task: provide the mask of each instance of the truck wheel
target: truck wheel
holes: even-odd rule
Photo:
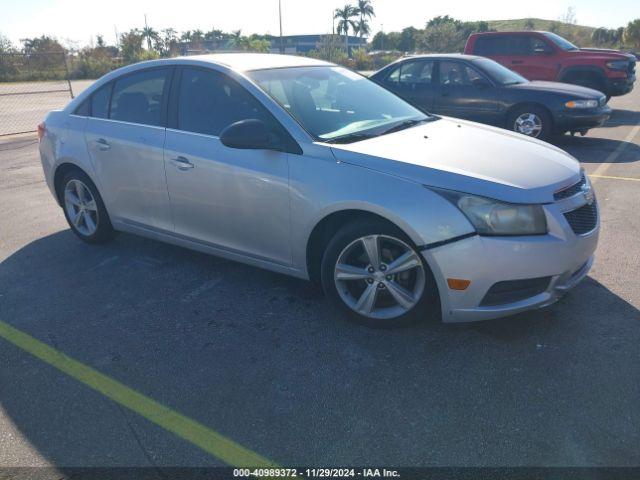
[[[532,105],[523,105],[512,110],[509,116],[507,123],[508,128],[516,132],[535,138],[542,140],[546,140],[550,137],[552,130],[552,119],[548,112],[542,108]]]

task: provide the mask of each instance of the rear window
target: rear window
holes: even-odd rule
[[[162,122],[162,103],[165,88],[168,82],[169,69],[155,69],[135,73],[116,80],[111,98],[110,119],[155,126],[160,126]]]

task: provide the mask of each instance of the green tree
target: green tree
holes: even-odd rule
[[[148,51],[153,49],[152,45],[159,37],[158,32],[153,29],[152,27],[146,26],[142,29],[141,34],[143,39],[146,39],[147,47]]]
[[[533,19],[531,18],[527,18],[524,25],[524,29],[527,30],[535,30],[535,23]]]
[[[346,5],[342,8],[339,8],[334,11],[334,19],[338,20],[337,29],[338,34],[343,34],[345,41],[345,49],[348,56],[349,54],[348,39],[349,29],[355,29],[356,25],[353,18],[358,15],[357,9],[350,5]]]
[[[417,45],[418,49],[425,52],[446,53],[460,52],[463,49],[466,38],[462,32],[457,28],[455,22],[439,22],[425,29],[422,33],[417,36]]]
[[[627,26],[625,27],[623,36],[623,40],[625,44],[634,48],[640,48],[640,18],[634,20],[629,22]]]
[[[8,37],[5,36],[0,33],[0,53],[10,53],[15,52],[15,48],[11,41],[10,41]]]
[[[459,26],[461,22],[453,18],[448,15],[438,16],[434,17],[427,22],[426,28],[439,26],[445,24],[451,24],[455,27]]]
[[[133,29],[128,32],[124,33],[120,36],[120,48],[123,58],[126,63],[131,63],[139,61],[142,57],[143,48],[142,47],[143,37],[141,33],[138,29]]]
[[[376,15],[371,0],[358,0],[355,9],[359,19],[357,24],[356,29],[361,39],[365,36],[368,36],[370,33],[370,29],[369,20]]]
[[[599,47],[607,45],[611,43],[612,38],[610,34],[611,31],[605,28],[596,28],[592,34],[591,39],[594,45]]]
[[[415,27],[406,27],[400,32],[398,46],[397,44],[397,49],[403,52],[411,52],[415,51],[416,45],[416,39],[415,37],[418,31]]]

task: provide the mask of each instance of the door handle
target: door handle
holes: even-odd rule
[[[98,149],[102,151],[106,151],[110,149],[111,147],[109,143],[103,138],[99,138],[95,140],[95,142],[98,146]]]
[[[524,62],[520,60],[513,60],[512,59],[511,64],[521,64]]]
[[[448,91],[443,91],[441,94],[442,97],[448,97],[450,94],[450,92]]]
[[[171,159],[171,162],[181,170],[185,170],[192,169],[194,168],[194,164],[190,162],[187,158],[182,156],[178,156],[178,157]]]

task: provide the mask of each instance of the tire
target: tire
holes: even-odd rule
[[[432,272],[409,238],[398,229],[382,221],[363,221],[348,225],[339,230],[329,242],[323,256],[321,266],[321,282],[327,298],[353,322],[373,328],[395,328],[410,325],[420,320],[440,318],[440,308],[437,288]],[[401,256],[406,259],[403,269],[389,275],[393,261]],[[379,260],[372,262],[365,247],[365,240],[370,247],[375,244]],[[373,303],[365,301],[373,298]],[[355,277],[346,279],[346,275]],[[337,268],[339,262],[342,268]],[[377,262],[377,268],[372,267]]]
[[[78,169],[74,169],[67,173],[63,178],[60,184],[58,193],[66,220],[74,234],[83,241],[92,244],[103,243],[112,239],[115,233],[102,199],[95,185],[85,173]]]
[[[520,106],[516,106],[510,113],[507,120],[507,128],[518,133],[534,138],[546,141],[550,138],[553,131],[553,121],[551,115],[543,108],[533,105],[524,105]]]

